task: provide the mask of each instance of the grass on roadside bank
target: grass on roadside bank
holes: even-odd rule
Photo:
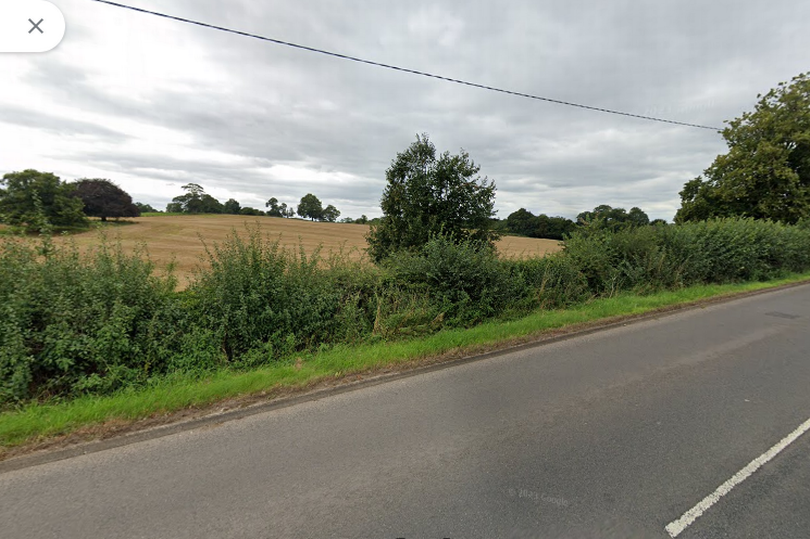
[[[536,338],[544,332],[612,318],[644,314],[662,308],[810,280],[810,272],[772,281],[724,285],[701,285],[643,296],[626,294],[596,300],[567,309],[540,311],[516,320],[487,322],[472,328],[446,330],[426,337],[394,342],[381,342],[356,346],[338,345],[328,350],[247,372],[222,371],[204,378],[168,378],[151,387],[128,390],[106,397],[84,397],[64,403],[28,405],[20,410],[0,413],[0,460],[4,450],[112,422],[118,424],[168,414],[190,408],[203,408],[223,400],[253,395],[272,395],[286,389],[304,389],[320,382],[334,380],[349,375],[394,368],[406,363],[412,365],[438,357],[457,357]]]

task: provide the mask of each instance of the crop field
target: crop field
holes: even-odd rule
[[[180,287],[184,287],[192,277],[194,269],[199,265],[205,252],[202,238],[209,246],[224,239],[234,229],[241,235],[247,233],[246,226],[258,226],[262,233],[272,238],[279,238],[280,244],[288,248],[298,248],[299,241],[307,253],[311,253],[318,245],[322,245],[322,255],[341,250],[353,259],[365,259],[367,225],[315,222],[296,219],[226,215],[183,215],[179,216],[146,216],[119,222],[106,228],[109,240],[120,241],[126,251],[131,251],[139,244],[145,244],[150,257],[155,262],[158,269],[163,269],[170,261],[175,261],[175,274],[178,278]],[[547,253],[557,251],[561,248],[558,241],[505,235],[498,243],[498,249],[504,256],[513,257],[543,256]],[[96,232],[87,232],[69,236],[81,249],[98,243],[99,237]],[[66,241],[59,237],[57,241]]]

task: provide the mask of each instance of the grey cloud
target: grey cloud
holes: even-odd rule
[[[570,216],[601,203],[652,208],[651,216],[672,219],[683,184],[706,168],[725,145],[716,133],[653,123],[500,94],[358,64],[213,31],[178,25],[175,30],[203,49],[218,71],[208,82],[196,82],[193,90],[163,89],[144,104],[125,95],[105,92],[75,57],[52,55],[26,82],[79,109],[188,133],[196,149],[229,153],[239,158],[239,167],[154,155],[135,155],[123,149],[75,156],[109,169],[178,183],[196,177],[208,188],[297,200],[305,189],[359,213],[377,214],[387,166],[420,132],[427,132],[441,151],[464,148],[498,186],[497,204],[502,218],[519,207]],[[756,95],[807,68],[803,53],[810,45],[803,21],[810,19],[810,4],[783,0],[770,1],[766,10],[756,1],[680,1],[607,3],[579,0],[486,2],[482,0],[410,2],[348,0],[337,6],[331,1],[255,3],[182,0],[167,5],[153,0],[143,6],[294,42],[522,92],[630,112],[720,127],[754,105]],[[267,175],[273,165],[292,165],[326,173],[305,184]],[[92,32],[81,31],[76,39],[92,40]],[[342,173],[348,181],[334,181]]]
[[[126,135],[115,130],[90,122],[68,118],[49,113],[44,110],[26,107],[21,107],[0,103],[0,122],[26,127],[34,127],[43,131],[65,136],[87,136],[114,141],[123,141],[127,139]]]

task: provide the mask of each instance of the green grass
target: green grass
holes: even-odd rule
[[[21,409],[0,414],[0,446],[8,448],[114,420],[136,420],[193,407],[204,407],[220,400],[288,388],[303,388],[312,383],[355,373],[367,372],[417,360],[449,354],[453,355],[470,354],[508,342],[530,338],[550,330],[622,316],[643,314],[657,309],[712,298],[810,280],[810,272],[774,281],[724,285],[704,285],[642,296],[627,294],[597,300],[565,310],[540,311],[516,320],[489,322],[470,329],[446,330],[426,337],[396,342],[381,342],[356,346],[341,345],[312,355],[302,356],[299,368],[295,366],[296,359],[248,372],[221,371],[206,378],[173,377],[146,388],[127,390],[108,397],[86,397],[63,403],[29,405]]]

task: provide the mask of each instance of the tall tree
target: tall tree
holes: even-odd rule
[[[75,182],[75,194],[84,202],[84,213],[89,216],[100,217],[102,222],[106,221],[108,217],[116,218],[127,217],[137,217],[141,214],[137,206],[133,204],[131,196],[117,185],[108,179],[80,179]]]
[[[703,175],[686,183],[680,194],[682,205],[676,215],[676,222],[703,220],[711,217],[744,216],[793,223],[804,217],[810,216],[810,72],[794,77],[790,83],[783,82],[763,96],[759,95],[754,111],[745,113],[740,117],[730,121],[722,133],[728,147],[728,153],[718,156]]]
[[[572,220],[561,216],[556,216],[554,217],[549,217],[548,222],[548,227],[544,237],[550,239],[554,239],[563,240],[568,235],[574,232],[576,225]]]
[[[491,244],[498,237],[493,228],[495,183],[477,176],[480,169],[463,149],[457,156],[446,152],[439,156],[427,135],[423,134],[403,152],[398,154],[386,172],[387,185],[381,200],[382,217],[379,222],[373,224],[368,236],[369,253],[375,261],[380,261],[399,249],[417,249],[426,243],[433,234],[444,234],[456,241],[470,240]]]
[[[332,205],[328,205],[324,209],[321,216],[322,220],[329,222],[335,222],[340,215],[342,213]]]
[[[223,205],[211,195],[207,194],[199,184],[191,183],[182,186],[182,189],[186,191],[184,194],[173,198],[173,203],[179,204],[179,206],[171,206],[173,212],[179,207],[181,212],[194,214],[211,213],[222,213],[224,209]]]
[[[288,209],[286,203],[279,203],[278,198],[272,197],[265,203],[266,207],[271,208],[266,211],[266,215],[276,217],[292,217],[294,213],[292,209]]]
[[[30,230],[35,230],[46,223],[58,227],[87,226],[87,219],[83,211],[84,203],[75,194],[75,185],[65,183],[52,173],[39,172],[33,169],[28,169],[21,172],[6,173],[0,180],[0,221],[16,226],[20,226]]]
[[[650,224],[650,220],[648,215],[644,211],[637,207],[632,207],[627,215],[627,220],[633,227],[644,226]]]
[[[512,233],[527,236],[531,236],[536,228],[536,216],[524,208],[520,208],[508,216],[506,220],[508,230]]]
[[[223,208],[223,213],[235,215],[240,213],[241,207],[240,203],[232,198],[224,203]]]
[[[299,216],[313,220],[321,220],[323,215],[323,209],[321,201],[314,195],[309,193],[302,197],[297,208],[297,212]]]

